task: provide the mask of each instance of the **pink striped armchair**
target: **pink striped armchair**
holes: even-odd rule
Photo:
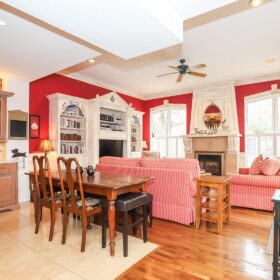
[[[138,176],[152,176],[157,178],[148,185],[148,192],[153,195],[153,216],[159,218],[168,220],[188,225],[194,222],[196,186],[195,181],[200,175],[199,165],[197,160],[177,159],[150,159],[146,158],[138,159],[104,157],[100,159],[100,163],[96,167],[97,171],[120,174],[126,174]]]

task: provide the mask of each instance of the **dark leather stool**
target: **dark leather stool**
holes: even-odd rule
[[[142,223],[143,229],[143,240],[145,244],[147,241],[147,222],[148,220],[147,209],[151,204],[152,199],[152,195],[142,192],[137,193],[129,193],[122,195],[118,196],[115,206],[117,211],[122,212],[123,216],[121,220],[122,231],[123,235],[123,244],[124,256],[127,257],[128,255],[128,230],[132,228],[133,230],[133,234],[136,235],[137,231],[137,226]],[[108,204],[107,200],[101,200],[101,204],[103,208],[108,208]],[[106,234],[102,238],[102,247],[104,248],[106,245]],[[128,213],[131,213],[132,217],[132,223],[128,224]],[[137,213],[136,209],[141,207],[141,213]],[[106,219],[102,219],[103,221]]]

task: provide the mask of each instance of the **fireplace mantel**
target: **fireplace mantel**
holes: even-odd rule
[[[196,158],[197,153],[200,152],[212,154],[213,153],[224,153],[223,173],[222,175],[230,174],[234,173],[238,173],[239,161],[240,139],[241,134],[234,134],[220,135],[222,134],[214,135],[193,135],[191,134],[184,137],[185,153],[185,157],[191,159]]]
[[[198,137],[202,138],[209,137],[213,138],[214,137],[240,137],[243,135],[239,134],[216,134],[210,135],[204,134],[200,135],[196,134],[189,134],[185,136],[187,137],[194,138]]]
[[[211,132],[205,123],[204,118],[205,113],[208,107],[213,105],[220,109],[223,122],[217,128],[217,135],[229,135],[233,134],[235,135],[239,133],[235,93],[235,88],[233,83],[228,83],[220,85],[198,88],[193,91],[192,110],[191,117],[190,132],[192,135],[196,135],[195,130],[205,130]]]
[[[205,148],[204,150],[208,150],[207,149],[206,147],[213,146],[211,143],[213,141],[217,141],[218,138],[224,138],[226,139],[222,142],[227,142],[226,151],[229,153],[235,153],[239,154],[240,143],[240,139],[241,135],[239,134],[229,134],[225,135],[221,134],[209,135],[197,135],[189,134],[184,137],[185,152],[188,153],[192,153],[193,151],[193,143],[194,141],[198,142],[199,140],[193,140],[196,139],[206,139],[206,141],[200,141],[201,142],[205,142],[207,141],[208,143]]]
[[[193,93],[192,108],[190,130],[190,134],[184,137],[185,153],[185,158],[194,159],[199,152],[207,153],[211,154],[216,153],[220,153],[224,154],[223,161],[222,175],[233,173],[238,173],[240,148],[240,138],[237,113],[234,83],[227,83],[223,84],[194,89]],[[214,106],[218,108],[221,115],[222,121],[214,127],[207,126],[204,117],[209,106]],[[205,134],[197,134],[200,132],[205,132]]]

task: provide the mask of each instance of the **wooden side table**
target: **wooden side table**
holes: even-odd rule
[[[197,181],[196,209],[196,228],[198,229],[200,225],[201,220],[211,222],[217,223],[218,227],[218,234],[222,234],[223,222],[229,223],[231,216],[230,193],[230,189],[231,177],[217,176],[201,176]]]

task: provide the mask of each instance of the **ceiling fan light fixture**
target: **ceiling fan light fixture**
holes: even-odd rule
[[[195,65],[191,67],[190,68],[187,64],[183,64],[185,63],[185,59],[180,59],[179,61],[181,64],[177,66],[167,66],[170,68],[176,70],[176,72],[169,73],[161,75],[156,76],[158,77],[161,77],[169,75],[178,74],[176,82],[178,83],[182,81],[184,76],[187,74],[188,75],[190,75],[198,77],[203,78],[207,76],[207,74],[199,72],[194,71],[192,70],[200,69],[206,67],[206,64],[200,63],[202,64]]]
[[[250,0],[249,2],[249,6],[253,8],[254,7],[260,6],[260,5],[264,4],[265,0]]]

